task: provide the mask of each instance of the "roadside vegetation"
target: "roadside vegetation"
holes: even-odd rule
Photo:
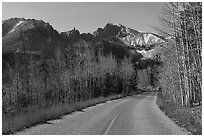
[[[162,23],[160,27],[156,28],[160,33],[168,38],[168,42],[163,47],[161,57],[163,64],[158,71],[159,71],[158,79],[159,79],[162,90],[158,97],[158,104],[161,109],[172,119],[177,121],[178,125],[184,127],[193,134],[202,134],[202,69],[202,58],[201,54],[202,46],[202,2],[192,2],[188,3],[184,2],[180,3],[172,3],[165,3],[164,6],[163,16],[160,19]]]
[[[181,107],[181,106],[177,104],[172,102],[169,98],[161,93],[159,93],[157,99],[157,104],[162,111],[170,118],[179,126],[183,128],[184,130],[189,132],[189,134],[197,135],[201,135],[202,133],[202,108],[201,106],[189,107]]]

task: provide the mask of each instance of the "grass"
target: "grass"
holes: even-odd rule
[[[162,111],[178,125],[183,128],[187,130],[189,132],[194,135],[202,135],[202,106],[192,107],[194,108],[180,107],[179,105],[175,104],[168,99],[163,96],[160,94],[158,94],[157,100],[157,104]]]
[[[68,114],[72,112],[81,110],[84,108],[108,101],[108,100],[112,100],[124,97],[121,95],[113,95],[115,96],[105,97],[107,98],[101,97],[94,99],[76,103],[72,104],[67,104],[53,105],[49,107],[45,108],[42,108],[34,110],[29,111],[25,113],[22,113],[12,117],[6,117],[8,118],[3,117],[2,120],[2,134],[11,134],[26,128],[42,123],[46,123],[46,121],[56,119],[60,119],[62,115]]]

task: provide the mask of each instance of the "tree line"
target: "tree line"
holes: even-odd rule
[[[163,46],[163,60],[164,64],[160,71],[160,77],[161,85],[163,85],[165,92],[173,101],[173,102],[177,103],[182,106],[186,106],[191,107],[195,105],[201,105],[202,99],[202,57],[201,53],[202,47],[202,2],[171,2],[169,3],[165,3],[164,6],[163,15],[160,19],[162,23],[160,27],[156,27],[157,30],[168,38],[168,44]]]

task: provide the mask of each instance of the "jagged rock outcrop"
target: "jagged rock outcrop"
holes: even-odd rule
[[[80,38],[80,34],[79,30],[76,30],[75,28],[71,30],[66,32],[61,32],[60,35],[65,39],[68,41],[76,41]]]

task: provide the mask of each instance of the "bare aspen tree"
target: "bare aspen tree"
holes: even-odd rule
[[[202,33],[201,27],[202,23],[201,21],[202,17],[202,7],[200,2],[192,3],[185,2],[179,3],[180,2],[175,3],[171,2],[169,3],[165,3],[165,13],[163,17],[160,17],[160,19],[167,28],[162,30],[161,28],[157,28],[158,31],[168,37],[171,37],[172,41],[169,40],[175,48],[175,52],[177,57],[177,69],[178,73],[179,87],[181,99],[181,105],[192,106],[193,102],[197,102],[195,96],[201,96],[201,46],[202,41],[201,37]],[[176,93],[172,95],[173,96],[177,93]]]

